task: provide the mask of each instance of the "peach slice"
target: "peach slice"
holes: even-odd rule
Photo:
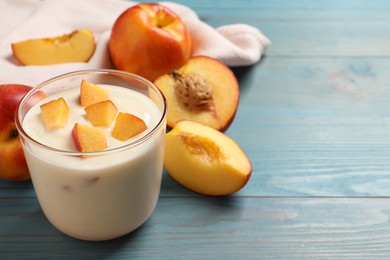
[[[187,64],[170,74],[163,75],[156,79],[155,84],[163,93],[167,100],[168,104],[167,125],[172,128],[178,121],[185,120],[192,120],[206,125],[221,131],[225,131],[229,126],[233,120],[237,110],[240,94],[238,81],[232,71],[226,65],[215,59],[203,56],[198,56],[190,59]]]
[[[82,80],[80,90],[80,102],[81,106],[88,106],[102,101],[109,100],[109,91],[99,86],[85,80]]]
[[[174,179],[179,183],[193,191],[204,195],[219,196],[231,194],[237,192],[245,186],[251,176],[252,168],[250,160],[237,143],[225,134],[205,125],[191,121],[185,120],[177,123],[171,131],[166,134],[164,165],[170,175]]]
[[[87,125],[76,123],[72,130],[72,136],[77,148],[81,152],[94,152],[103,150],[108,147],[107,139],[105,135],[105,131],[102,129]]]
[[[96,46],[94,35],[88,30],[84,29],[82,30],[76,30],[68,34],[63,34],[65,35],[49,38],[43,38],[31,39],[18,42],[12,43],[12,50],[15,57],[22,65],[46,65],[63,63],[74,62],[87,62],[93,54]]]
[[[111,134],[112,136],[113,137],[121,141],[125,141],[139,134],[147,129],[145,122],[141,119],[131,114],[127,113],[119,112],[117,116],[114,128]]]
[[[85,111],[89,120],[92,124],[94,126],[110,126],[113,121],[118,113],[118,109],[117,108],[111,100],[106,100],[88,106],[84,108]]]
[[[69,108],[64,98],[57,98],[59,99],[52,100],[40,106],[41,112],[41,117],[47,129],[50,130],[62,128],[64,127],[67,119],[69,115]]]

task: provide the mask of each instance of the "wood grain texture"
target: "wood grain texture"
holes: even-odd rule
[[[219,199],[196,196],[192,198],[164,198],[160,200],[154,214],[141,228],[129,235],[115,240],[102,242],[88,242],[76,240],[63,235],[52,227],[43,216],[36,201],[30,198],[12,200],[0,199],[0,218],[2,222],[0,229],[0,259],[38,258],[53,259],[103,259],[107,258],[138,259],[288,259],[382,259],[390,254],[390,237],[388,221],[390,214],[390,206],[388,199],[374,198],[359,198],[355,199],[343,198],[242,198]]]
[[[390,1],[380,0],[369,1],[357,0],[340,1],[284,0],[234,0],[200,1],[185,0],[176,2],[192,7],[201,19],[216,28],[225,24],[244,23],[256,26],[271,39],[272,44],[261,61],[253,66],[232,68],[240,83],[241,99],[235,120],[227,132],[247,153],[253,164],[253,175],[246,187],[233,196],[218,198],[200,196],[175,183],[164,170],[160,200],[153,215],[141,228],[129,235],[116,240],[94,243],[76,240],[63,235],[50,225],[41,211],[30,182],[12,182],[0,181],[0,259],[235,259],[390,259],[390,101],[390,37]]]

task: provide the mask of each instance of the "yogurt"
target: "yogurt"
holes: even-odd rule
[[[77,148],[71,136],[73,126],[77,123],[91,125],[87,118],[84,109],[80,104],[79,99],[80,90],[77,86],[54,94],[47,98],[42,100],[28,111],[23,121],[23,127],[25,132],[32,138],[49,147],[65,151],[77,152]],[[157,126],[161,117],[161,112],[157,106],[146,96],[140,93],[123,88],[110,85],[98,85],[101,87],[108,90],[110,94],[110,98],[113,102],[120,112],[125,112],[130,113],[142,119],[147,126],[147,130],[139,135],[124,142],[118,140],[112,137],[111,132],[115,122],[109,127],[98,127],[106,131],[106,136],[108,140],[109,147],[106,149],[114,149],[131,143],[147,134]],[[63,97],[66,101],[70,111],[65,127],[54,130],[47,130],[41,119],[40,105],[44,104],[52,100],[60,98]],[[80,157],[72,157],[77,160],[72,164],[76,167],[94,167],[97,165],[86,165]],[[99,159],[95,162],[104,166],[107,162]]]
[[[75,123],[91,124],[85,117],[85,111],[79,104],[79,87],[73,87],[54,93],[31,108],[25,115],[21,123],[26,136],[22,136],[22,141],[33,184],[42,209],[49,221],[62,232],[76,238],[87,240],[105,240],[115,238],[129,233],[144,223],[152,213],[156,205],[159,195],[161,182],[165,133],[165,113],[148,96],[133,90],[105,84],[101,86],[107,89],[110,94],[110,98],[121,112],[131,113],[144,120],[147,126],[147,130],[125,142],[119,141],[111,137],[112,126],[105,128],[109,146],[106,151],[98,152],[82,156],[77,150],[71,135],[71,131]],[[70,115],[64,128],[52,131],[47,131],[40,117],[40,105],[58,97],[64,97],[70,109]]]

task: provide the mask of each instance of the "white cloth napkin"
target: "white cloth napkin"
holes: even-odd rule
[[[0,19],[0,84],[13,83],[25,84],[34,86],[52,77],[74,70],[96,68],[113,68],[107,49],[107,45],[110,35],[110,31],[115,21],[120,14],[136,2],[120,0],[1,0],[0,5],[1,14]],[[195,12],[186,6],[170,2],[159,2],[171,9],[179,15],[188,27],[193,40],[193,55],[206,55],[220,60],[229,66],[235,66],[252,65],[259,61],[264,51],[270,44],[270,40],[256,28],[245,24],[236,24],[226,25],[215,29],[199,19]],[[42,66],[21,66],[12,55],[11,43],[33,38],[52,37],[71,32],[76,29],[90,29],[94,34],[97,44],[93,57],[87,63],[70,63]]]

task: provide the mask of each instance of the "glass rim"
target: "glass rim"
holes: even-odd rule
[[[61,74],[44,81],[31,89],[26,93],[20,101],[15,112],[14,121],[20,137],[33,143],[40,148],[59,154],[70,156],[85,156],[89,157],[94,156],[99,156],[114,153],[130,149],[139,145],[150,139],[160,128],[164,122],[167,115],[167,101],[164,95],[159,88],[155,86],[152,82],[143,77],[136,74],[124,71],[112,69],[87,69],[83,70],[77,70]],[[91,152],[69,151],[56,148],[46,145],[34,139],[23,129],[21,119],[22,117],[20,107],[34,94],[44,87],[53,82],[63,79],[84,74],[105,74],[119,75],[130,77],[138,80],[154,90],[158,95],[162,105],[163,105],[162,113],[158,122],[152,129],[143,136],[129,143],[120,146],[99,151]]]

